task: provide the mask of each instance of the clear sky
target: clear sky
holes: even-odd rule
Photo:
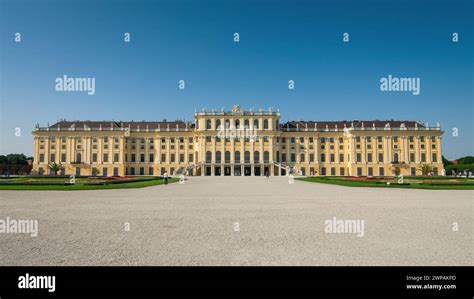
[[[87,120],[193,120],[194,109],[230,107],[235,104],[248,108],[280,109],[282,120],[327,120],[378,119],[422,120],[434,126],[438,121],[445,132],[443,143],[444,155],[451,159],[474,154],[473,87],[473,21],[474,1],[367,1],[145,1],[48,1],[0,0],[1,59],[0,72],[1,119],[0,124],[0,154],[23,153],[31,155],[33,151],[32,130],[37,122],[42,126],[55,123],[60,118]],[[420,77],[421,93],[417,97],[408,92],[380,92],[380,78],[390,75],[401,77]],[[93,77],[96,81],[96,94],[91,96],[84,92],[56,92],[55,79],[64,75],[75,77]],[[131,32],[131,43],[123,42],[124,32]],[[452,43],[452,32],[459,32],[459,43]],[[343,32],[349,33],[350,43],[342,43]],[[295,80],[295,90],[288,90],[288,80]],[[178,80],[185,80],[185,90],[178,89]],[[15,43],[15,32],[21,33],[21,43]],[[240,33],[240,43],[234,43],[234,32]],[[454,137],[451,130],[458,127],[459,136]],[[21,136],[15,136],[15,127],[21,128]]]

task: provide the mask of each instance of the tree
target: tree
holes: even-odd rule
[[[433,171],[433,167],[431,165],[427,164],[422,164],[420,167],[422,174],[423,175],[428,175]]]
[[[48,166],[50,170],[54,172],[56,174],[64,168],[61,163],[51,162]]]

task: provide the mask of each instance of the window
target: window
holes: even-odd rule
[[[362,176],[362,169],[363,168],[359,167],[357,169],[357,176]]]
[[[226,151],[225,154],[225,158],[224,156],[225,162],[226,163],[230,163],[230,158],[231,154],[230,151]]]
[[[193,162],[193,154],[189,154],[188,160],[189,162]]]
[[[240,151],[236,151],[235,154],[235,163],[240,163]]]
[[[335,167],[331,167],[331,176],[335,176],[336,174],[336,168]]]
[[[410,168],[411,172],[410,170],[411,176],[416,176],[416,168],[415,167],[412,167]]]
[[[216,122],[216,127],[218,130],[221,129],[221,123],[220,119],[217,119]],[[192,139],[189,141],[192,142]]]
[[[254,153],[254,162],[257,163],[260,161],[259,153],[260,152],[256,151]]]
[[[139,172],[140,170],[139,174],[141,175],[144,175],[144,167],[140,167]]]
[[[380,167],[379,170],[379,174],[380,176],[384,176],[384,167]]]
[[[54,153],[52,154],[51,155],[50,161],[54,162],[56,159],[55,158],[55,154]]]
[[[149,175],[154,175],[154,168],[153,167],[149,167]]]
[[[356,162],[361,162],[361,153],[357,153],[356,156]]]
[[[372,162],[372,153],[368,153],[367,156],[367,162]]]
[[[383,162],[384,161],[383,154],[384,153],[379,153],[378,156],[378,162]]]
[[[67,154],[63,153],[61,155],[61,162],[66,162],[66,155]],[[97,161],[97,159],[97,154],[95,154],[96,158]],[[92,161],[95,162],[96,162],[96,161]]]
[[[103,156],[103,161],[104,163],[108,163],[108,153],[104,153]]]
[[[145,162],[145,154],[140,154],[140,162],[143,163]]]
[[[182,163],[184,162],[184,154],[180,154],[179,162]]]
[[[286,162],[286,153],[282,153],[281,159],[282,157],[281,161],[282,159],[282,162]]]
[[[216,157],[216,163],[221,163],[221,153],[222,152],[218,151],[215,153]]]
[[[131,162],[136,162],[136,154],[132,153],[134,154],[131,154]]]
[[[119,161],[119,153],[114,153],[114,163],[118,163]]]
[[[368,176],[373,176],[373,168],[372,167],[368,167]]]
[[[410,153],[410,162],[415,162],[415,154],[414,153]]]
[[[321,175],[325,176],[326,174],[326,169],[327,168],[323,167],[321,169]]]
[[[371,136],[367,136],[366,139],[367,143],[370,143],[371,141]]]
[[[264,129],[268,129],[269,127],[269,123],[267,119],[265,119],[264,122],[263,127]]]
[[[399,157],[398,153],[395,153],[394,156],[394,160],[392,160],[396,163],[400,162],[399,161]]]
[[[300,137],[300,143],[304,143],[304,137]]]
[[[310,155],[310,163],[313,163],[314,161],[314,155],[312,152]]]
[[[231,120],[227,119],[225,121],[225,128],[228,129],[230,128],[230,121]]]
[[[320,140],[321,143],[325,143],[326,142],[326,138],[322,137]]]
[[[426,155],[427,154],[423,153],[421,155],[421,162],[426,162]]]
[[[361,138],[360,140],[360,136],[357,136],[356,138],[356,142],[360,142]]]
[[[212,153],[209,151],[207,151],[206,154],[206,163],[211,163],[212,161]]]
[[[240,129],[240,122],[237,118],[237,120],[235,120],[235,127],[236,129]]]
[[[305,161],[305,154],[301,153],[303,154],[300,154],[300,162],[304,163]]]
[[[209,119],[207,119],[206,124],[206,128],[207,130],[211,130],[211,120]]]
[[[250,153],[249,151],[245,151],[244,156],[245,163],[250,163]]]
[[[161,154],[161,162],[164,163],[166,162],[166,154]]]
[[[345,175],[345,170],[342,166],[340,169],[340,175],[343,176]]]
[[[335,154],[330,154],[330,161],[331,163],[335,162]]]
[[[437,155],[438,154],[434,153],[432,155],[432,162],[437,162]]]
[[[150,154],[149,157],[149,162],[153,163],[154,161],[154,154]]]
[[[296,162],[296,157],[295,153],[291,153],[291,158],[290,156],[291,160],[290,162]]]
[[[326,162],[326,157],[324,153],[322,153],[321,156],[321,162],[324,162],[322,163]]]
[[[270,152],[266,151],[264,153],[264,163],[269,163],[269,153]]]
[[[339,162],[344,162],[344,154],[339,154]]]
[[[170,163],[175,163],[176,160],[175,159],[176,157],[174,153],[172,153],[170,157]]]
[[[82,158],[81,160],[82,156],[81,153],[78,153],[76,157],[76,161],[77,163],[81,163],[81,162]]]

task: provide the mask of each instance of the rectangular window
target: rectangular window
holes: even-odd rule
[[[359,167],[357,169],[357,174],[358,176],[362,176],[362,169],[363,168]]]
[[[292,153],[291,156],[291,162],[296,162],[296,157],[294,153]]]
[[[305,154],[300,154],[300,162],[303,163],[305,162]]]
[[[373,168],[372,167],[368,167],[368,176],[373,176]]]
[[[153,167],[149,167],[149,175],[154,175],[154,168]]]
[[[383,153],[379,153],[378,156],[378,162],[383,162],[384,158],[383,160]]]
[[[149,162],[152,163],[154,162],[154,154],[150,154],[149,157]]]
[[[184,162],[184,154],[180,154],[179,162],[182,163]]]
[[[104,153],[103,156],[103,161],[104,163],[108,163],[108,153]]]
[[[131,171],[131,175],[135,175],[135,167],[133,167],[129,170]]]
[[[175,154],[171,154],[171,157],[170,162],[173,163],[175,162]]]
[[[345,170],[342,166],[340,169],[340,175],[343,176],[345,175]]]
[[[136,154],[132,154],[131,157],[131,162],[136,162]]]
[[[145,162],[145,154],[140,154],[140,162],[143,163]]]
[[[139,172],[140,170],[140,175],[144,175],[144,167],[140,167]]]
[[[434,153],[432,155],[432,162],[437,162],[437,155],[438,154]]]
[[[311,163],[314,162],[314,154],[311,153],[310,156],[310,161]]]
[[[322,163],[326,162],[326,158],[325,160],[326,157],[324,153],[322,154],[321,155],[321,162],[324,162]]]
[[[166,163],[166,154],[161,154],[161,163]]]
[[[190,161],[188,162],[193,162],[193,154],[189,154],[188,160]]]
[[[327,168],[323,167],[321,169],[321,175],[324,175],[322,176],[326,175],[326,169]]]
[[[330,154],[330,161],[331,163],[335,162],[335,154]]]
[[[367,156],[367,162],[370,162],[371,164],[372,160],[372,153],[368,153]]]
[[[286,162],[286,153],[282,153],[282,162]]]
[[[64,162],[62,163],[66,162],[66,155],[67,154],[63,153],[61,155],[61,162]]]
[[[361,162],[361,153],[357,153],[356,156],[356,162]]]
[[[384,167],[380,167],[379,170],[379,174],[380,176],[384,176]]]
[[[339,162],[342,162],[340,163],[344,162],[344,154],[339,154]]]
[[[410,153],[410,162],[415,162],[415,154],[414,153]]]
[[[43,163],[44,161],[44,155],[42,152],[39,156],[39,162]]]
[[[114,153],[114,163],[118,163],[119,161],[119,153]]]
[[[51,154],[51,158],[50,161],[55,162],[55,154]]]
[[[423,153],[421,155],[421,162],[426,162],[426,155],[427,154]]]
[[[411,176],[416,176],[416,168],[415,167],[411,167]]]
[[[335,176],[336,174],[336,168],[335,167],[331,167],[331,176]]]

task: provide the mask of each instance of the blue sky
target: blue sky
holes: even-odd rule
[[[382,119],[420,120],[435,125],[438,121],[445,132],[443,143],[445,156],[451,159],[474,154],[473,87],[473,1],[467,1],[184,1],[18,1],[2,0],[0,12],[1,49],[0,82],[1,110],[0,133],[0,154],[22,152],[31,156],[33,149],[32,130],[37,122],[43,126],[54,123],[60,118],[88,120],[167,120],[181,119],[192,120],[195,109],[230,107],[236,103],[244,107],[281,109],[282,120],[327,120]],[[408,92],[380,92],[380,78],[390,75],[401,77],[420,77],[422,94],[415,96]],[[55,79],[64,75],[75,77],[95,77],[96,93],[92,97],[83,92],[55,92]],[[131,43],[123,42],[123,32],[131,32]],[[15,32],[22,33],[22,43],[14,43]],[[350,33],[350,43],[342,43],[343,32]],[[459,43],[452,43],[452,32],[459,32]],[[186,80],[186,89],[178,90],[178,80]],[[288,90],[288,80],[295,80],[295,90]],[[240,43],[233,43],[234,32],[240,33]],[[459,129],[458,137],[451,136],[453,126]],[[15,136],[15,127],[21,127],[21,136]]]

